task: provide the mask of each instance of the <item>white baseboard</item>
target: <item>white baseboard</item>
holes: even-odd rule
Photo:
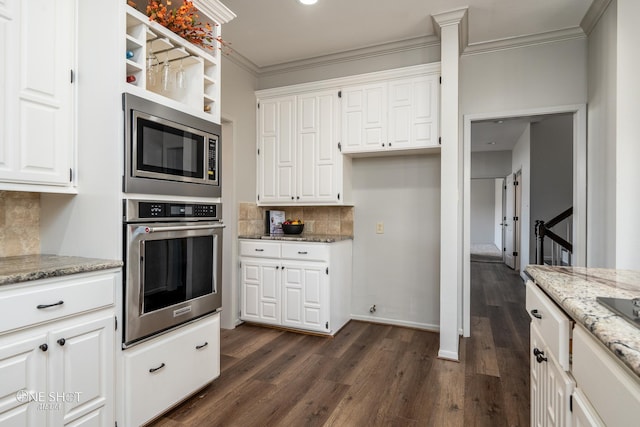
[[[439,350],[438,354],[438,358],[443,359],[454,361],[459,361],[459,354],[456,352]]]
[[[353,315],[350,316],[352,320],[357,320],[369,322],[400,326],[424,330],[432,332],[439,332],[440,328],[439,325],[427,324],[415,322],[394,319],[382,318],[377,316],[373,316]]]

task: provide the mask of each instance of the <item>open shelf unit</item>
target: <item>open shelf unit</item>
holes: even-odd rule
[[[217,48],[207,51],[183,39],[158,23],[150,21],[148,17],[133,7],[126,6],[126,50],[125,54],[127,90],[133,92],[148,91],[180,103],[192,109],[211,115],[214,121],[219,122],[220,118],[220,52]],[[179,89],[176,83],[176,74],[182,66],[187,86]],[[213,26],[214,36],[220,36],[220,25]],[[163,77],[163,71],[167,66],[168,70],[166,85]]]

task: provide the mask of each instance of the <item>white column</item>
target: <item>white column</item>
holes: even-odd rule
[[[442,78],[441,93],[441,221],[440,286],[440,346],[438,357],[458,361],[460,317],[462,309],[462,203],[461,190],[462,156],[459,126],[459,62],[461,43],[465,43],[467,7],[448,12],[433,15],[434,27],[440,30],[441,42],[441,72]]]
[[[640,269],[640,221],[638,221],[640,209],[640,169],[638,165],[640,158],[640,140],[638,122],[640,111],[640,79],[637,74],[640,67],[637,44],[640,39],[640,27],[637,22],[640,15],[640,3],[636,0],[617,0],[617,57],[616,148],[616,268],[627,269]]]

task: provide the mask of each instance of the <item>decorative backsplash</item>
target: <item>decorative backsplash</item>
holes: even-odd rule
[[[4,191],[0,191],[0,257],[16,256],[21,255],[31,255],[40,253],[40,193],[35,193]]]
[[[260,207],[252,203],[240,203],[239,207],[238,226],[238,232],[239,236],[252,236],[264,234],[265,228],[265,212],[268,210],[280,210],[285,211],[286,218],[294,220],[299,219],[304,222],[304,234],[323,235],[339,235],[353,237],[353,217],[354,207],[348,206],[322,206],[302,207],[298,206]]]

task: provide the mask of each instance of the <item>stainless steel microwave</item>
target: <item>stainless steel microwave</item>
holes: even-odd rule
[[[205,197],[221,197],[220,159],[221,125],[171,108],[128,93],[123,93],[123,101],[125,132],[125,158],[123,188],[124,193],[154,194]]]

